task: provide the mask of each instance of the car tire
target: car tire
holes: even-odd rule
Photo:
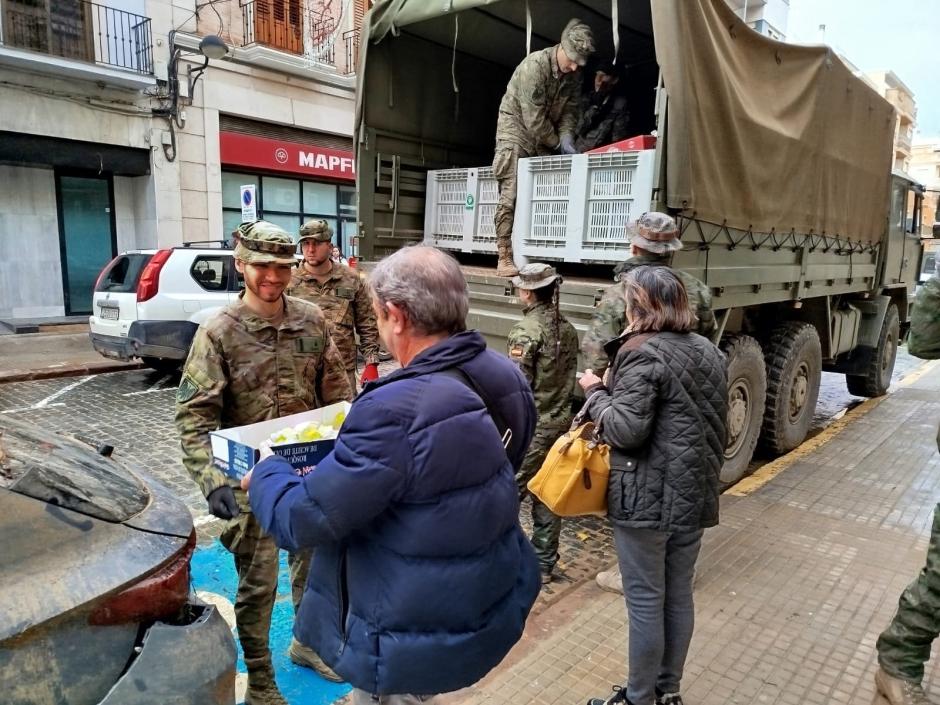
[[[157,371],[165,373],[174,373],[179,371],[183,362],[182,360],[164,358],[150,357],[142,357],[141,360],[145,365]]]

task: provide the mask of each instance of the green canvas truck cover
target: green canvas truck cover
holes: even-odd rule
[[[381,149],[417,159],[428,168],[485,165],[492,159],[492,136],[498,104],[511,71],[524,55],[527,17],[532,21],[532,51],[554,42],[568,18],[578,16],[594,28],[600,54],[612,55],[615,36],[626,64],[652,42],[669,99],[665,135],[665,194],[661,196],[668,206],[700,220],[756,232],[824,234],[862,243],[878,242],[886,231],[894,122],[893,107],[860,79],[828,47],[792,45],[774,41],[749,29],[722,0],[618,0],[618,33],[612,32],[611,1],[596,0],[378,0],[365,21],[356,124],[361,155],[366,129],[393,136]],[[361,209],[373,206],[371,184],[360,184]]]

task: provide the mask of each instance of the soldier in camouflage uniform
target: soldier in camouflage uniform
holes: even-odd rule
[[[930,705],[921,683],[925,664],[929,658],[932,644],[940,634],[940,504],[935,509],[930,541],[925,564],[919,575],[905,590],[900,597],[897,612],[887,629],[880,635],[876,644],[879,666],[875,676],[876,694],[875,705]],[[936,273],[918,291],[912,311],[908,348],[911,354],[926,359],[940,359],[940,280]],[[940,433],[937,440],[940,451]]]
[[[499,188],[499,197],[494,218],[498,255],[497,276],[513,276],[519,273],[513,259],[512,234],[517,186],[517,161],[522,158],[559,152],[566,154],[576,153],[574,138],[578,120],[580,85],[579,69],[594,51],[593,36],[589,26],[573,18],[563,30],[560,44],[529,54],[518,66],[511,77],[499,108],[493,169]]]
[[[245,702],[255,705],[287,705],[275,682],[269,647],[269,632],[278,574],[278,550],[272,539],[263,533],[237,480],[229,477],[213,464],[209,433],[214,430],[259,422],[350,399],[352,395],[341,356],[330,336],[328,323],[318,306],[282,295],[290,279],[296,248],[290,235],[270,222],[243,223],[234,255],[237,269],[244,275],[246,288],[237,301],[221,310],[197,329],[177,394],[176,423],[181,439],[184,465],[206,496],[211,514],[228,522],[219,539],[233,555],[239,580],[235,609],[236,624],[248,673],[248,689]],[[310,554],[290,556],[294,603],[297,607],[308,573]]]
[[[299,242],[304,259],[293,275],[287,294],[319,305],[332,324],[332,337],[343,358],[352,390],[356,390],[357,333],[365,364],[360,384],[378,378],[379,346],[378,331],[368,289],[359,274],[347,266],[332,260],[332,230],[325,220],[311,220],[300,228]]]
[[[581,344],[585,367],[601,377],[610,362],[604,350],[604,344],[622,334],[626,324],[626,307],[622,283],[623,277],[631,270],[641,265],[668,266],[671,253],[682,248],[675,220],[666,214],[651,212],[642,215],[633,226],[628,226],[632,257],[616,267],[614,271],[616,284],[608,288],[596,308],[590,329],[585,334]],[[698,319],[697,333],[710,338],[716,330],[715,318],[711,308],[711,295],[707,286],[694,277],[680,270],[675,272],[683,283]]]
[[[540,468],[549,450],[557,439],[568,430],[572,419],[571,404],[577,366],[578,340],[575,327],[559,313],[558,295],[561,279],[548,264],[535,263],[526,265],[512,281],[518,290],[520,300],[525,306],[522,320],[513,327],[508,336],[509,358],[518,365],[532,388],[538,417],[534,435],[516,477],[521,501],[528,493],[527,484]],[[539,561],[543,583],[549,582],[557,559],[561,519],[531,494],[533,528],[532,543]]]
[[[618,86],[620,82],[620,70],[610,62],[605,62],[599,66],[595,73],[593,90],[584,96],[581,107],[581,115],[578,126],[575,145],[578,152],[584,152],[628,138],[629,113],[625,96],[618,92]]]

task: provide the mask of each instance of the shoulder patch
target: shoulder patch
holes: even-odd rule
[[[176,399],[178,403],[185,403],[192,399],[201,388],[198,385],[189,374],[184,374],[181,380],[177,393]]]
[[[345,299],[353,299],[355,296],[355,290],[350,287],[336,287],[335,291],[337,297]]]

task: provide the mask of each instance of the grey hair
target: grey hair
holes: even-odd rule
[[[466,319],[469,307],[467,283],[457,262],[452,256],[436,248],[418,244],[401,249],[380,261],[370,274],[369,279],[370,286],[379,306],[392,303],[406,311],[409,320],[416,330],[426,335],[445,333],[451,334],[466,330]]]

